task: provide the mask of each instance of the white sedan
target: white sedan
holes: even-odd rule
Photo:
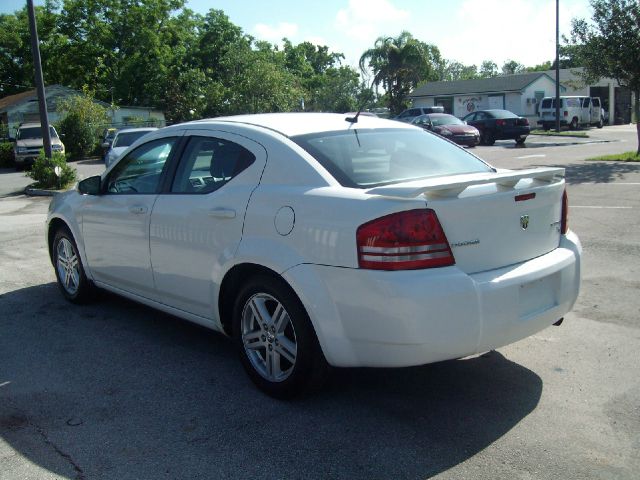
[[[572,307],[579,292],[581,247],[577,236],[568,229],[564,169],[497,170],[465,150],[433,134],[406,124],[366,116],[292,113],[238,116],[180,124],[152,132],[128,149],[118,161],[99,176],[82,180],[77,189],[54,197],[48,214],[47,241],[61,291],[72,302],[86,302],[96,286],[232,336],[249,376],[262,390],[278,398],[290,397],[320,382],[329,367],[403,367],[464,357],[515,342],[560,321]]]

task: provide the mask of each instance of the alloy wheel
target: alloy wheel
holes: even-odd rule
[[[265,293],[256,293],[247,300],[244,306],[241,319],[241,337],[244,350],[252,366],[262,377],[271,382],[281,382],[287,379],[292,373],[296,364],[297,352],[297,342],[296,333],[289,314],[281,303],[274,297]]]
[[[57,242],[56,253],[57,255],[56,266],[60,282],[65,291],[70,295],[75,295],[80,285],[80,266],[77,253],[69,240],[63,237]]]

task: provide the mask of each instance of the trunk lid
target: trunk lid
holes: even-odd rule
[[[413,198],[424,195],[428,207],[435,211],[451,247],[457,267],[468,273],[474,273],[498,268],[522,262],[545,254],[558,247],[560,239],[560,223],[564,185],[564,169],[550,168],[454,176],[373,188],[368,193],[392,197]]]

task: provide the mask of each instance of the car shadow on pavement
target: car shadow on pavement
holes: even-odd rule
[[[628,162],[594,162],[596,161],[577,164],[563,165],[534,165],[537,167],[560,167],[565,168],[566,181],[570,184],[593,183],[607,183],[622,179],[629,173],[640,173],[640,163]]]
[[[29,465],[71,478],[144,479],[185,478],[248,478],[317,479],[427,478],[465,461],[499,439],[535,409],[542,392],[542,381],[535,373],[495,352],[483,356],[406,369],[336,369],[324,390],[291,402],[276,401],[258,392],[246,377],[230,341],[220,335],[107,293],[91,305],[77,306],[65,302],[54,283],[22,288],[0,296],[0,437]]]

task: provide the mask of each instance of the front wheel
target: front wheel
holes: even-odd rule
[[[277,277],[260,274],[252,278],[241,290],[236,299],[233,316],[233,336],[239,351],[242,363],[252,381],[263,391],[273,397],[283,399],[291,398],[313,387],[318,387],[325,378],[328,367],[307,313],[299,299],[287,284]]]
[[[570,129],[573,130],[577,130],[579,125],[578,120],[575,116],[571,121],[570,124]]]
[[[62,228],[57,231],[52,245],[53,261],[56,275],[59,287],[66,299],[74,303],[84,303],[92,298],[93,290],[93,286],[86,277],[77,246],[70,232],[66,228]]]
[[[520,136],[515,139],[516,144],[521,145],[523,145],[524,144],[527,137],[525,136]]]

